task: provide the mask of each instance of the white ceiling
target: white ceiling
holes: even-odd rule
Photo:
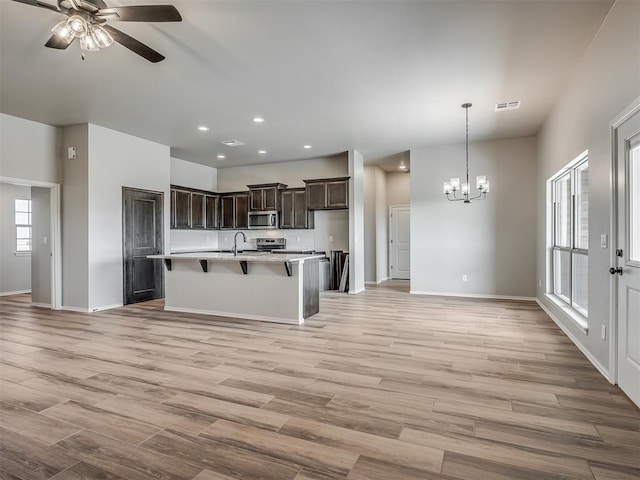
[[[8,0],[0,0],[0,110],[4,113],[58,126],[90,122],[171,146],[173,157],[219,167],[327,156],[351,149],[362,151],[366,163],[378,163],[392,170],[412,147],[464,141],[464,111],[459,105],[470,100],[474,105],[470,110],[470,141],[535,135],[612,5],[612,0],[566,1],[517,0],[369,1],[173,0],[183,17],[183,23],[110,23],[168,57],[154,65],[117,44],[81,59],[77,41],[67,51],[44,48],[52,26],[64,18],[59,14]],[[109,6],[171,3],[171,0],[106,0]],[[520,110],[494,113],[495,102],[522,100]],[[247,145],[230,149],[219,142],[230,139],[242,140]],[[259,126],[251,121],[256,114],[267,120]],[[197,125],[208,125],[210,132],[198,132]],[[226,160],[217,160],[216,154],[226,154]],[[314,147],[304,151],[304,143]],[[259,148],[269,152],[259,156]]]

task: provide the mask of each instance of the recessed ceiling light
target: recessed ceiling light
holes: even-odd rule
[[[407,166],[404,164],[400,164],[399,167],[399,169],[404,170],[406,170]]]
[[[313,147],[310,145],[304,145],[303,148],[306,149],[310,149]]]
[[[232,147],[240,146],[245,145],[244,143],[238,140],[225,140],[227,141],[222,141],[221,143],[227,146]]]
[[[257,116],[253,118],[253,122],[256,123],[264,123],[265,121],[266,120],[262,117]]]
[[[268,152],[265,150],[259,150],[258,153],[261,154],[265,154]]]
[[[203,131],[208,131],[209,129],[209,127],[205,126],[198,126],[198,130]]]
[[[225,155],[220,154],[216,156],[218,157],[216,158],[220,159],[224,159],[226,158]]]

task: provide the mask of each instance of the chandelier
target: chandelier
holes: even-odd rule
[[[89,51],[96,51],[109,46],[113,43],[113,39],[109,33],[101,26],[88,21],[80,15],[71,15],[68,19],[59,23],[52,28],[52,32],[57,36],[65,40],[68,45],[76,38],[80,38],[80,46],[82,50]]]
[[[465,203],[471,203],[472,200],[480,199],[481,200],[485,199],[490,190],[490,186],[489,182],[483,174],[476,177],[476,188],[478,193],[472,196],[470,191],[469,174],[469,145],[468,122],[468,109],[473,105],[470,103],[465,103],[461,105],[465,110],[466,114],[466,182],[461,184],[459,177],[452,178],[448,181],[444,182],[444,193],[449,201],[462,201]],[[461,191],[461,197],[458,197],[456,192]]]

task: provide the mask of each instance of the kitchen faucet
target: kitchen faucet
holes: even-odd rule
[[[234,245],[232,251],[235,257],[236,256],[237,256],[238,251],[237,246],[237,238],[239,234],[242,235],[243,239],[243,242],[246,243],[247,241],[245,234],[241,231],[238,231],[234,236]]]

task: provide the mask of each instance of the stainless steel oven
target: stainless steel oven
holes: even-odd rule
[[[249,220],[248,229],[278,229],[278,211],[255,211],[253,212],[249,212]]]

